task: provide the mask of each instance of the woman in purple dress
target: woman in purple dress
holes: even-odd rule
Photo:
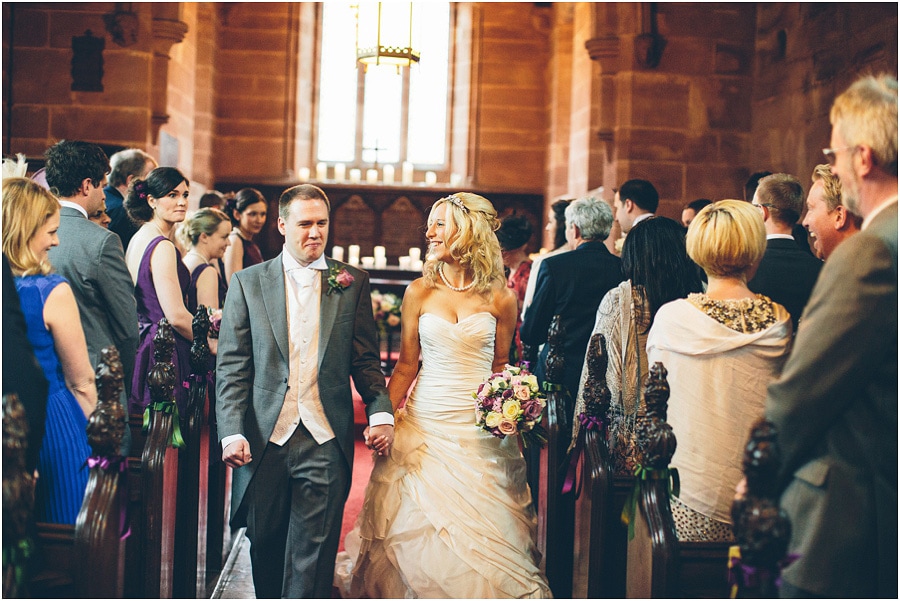
[[[226,251],[224,258],[226,281],[230,281],[231,275],[240,270],[262,262],[263,258],[260,249],[253,240],[254,236],[260,233],[266,222],[267,208],[266,200],[258,190],[251,188],[244,188],[227,201],[225,211],[231,220],[234,227],[230,237],[231,245]]]
[[[57,199],[35,182],[24,178],[8,178],[2,184],[2,246],[15,278],[15,283],[26,322],[27,335],[49,384],[46,411],[45,432],[38,459],[35,508],[37,520],[44,522],[74,524],[82,504],[89,472],[83,466],[91,454],[86,432],[87,420],[97,403],[97,392],[75,297],[66,279],[51,272],[48,254],[50,248],[59,244],[57,233],[60,221],[60,209]]]
[[[160,319],[165,317],[174,330],[176,343],[173,361],[176,373],[175,398],[179,410],[183,410],[187,400],[187,389],[182,384],[190,374],[190,347],[192,336],[192,315],[186,307],[186,295],[190,280],[190,273],[181,260],[180,253],[172,241],[175,226],[185,219],[188,200],[188,181],[178,170],[170,167],[159,167],[150,172],[145,180],[135,179],[130,187],[124,204],[130,218],[141,226],[130,242],[126,254],[126,262],[135,284],[135,295],[138,310],[140,339],[136,357],[130,404],[131,411],[141,412],[151,402],[147,378],[148,370],[155,362],[153,355],[153,341]]]

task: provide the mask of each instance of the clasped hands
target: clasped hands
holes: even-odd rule
[[[384,456],[388,455],[394,438],[394,426],[387,424],[373,426],[367,426],[363,433],[365,443],[367,447],[373,450],[380,456]]]

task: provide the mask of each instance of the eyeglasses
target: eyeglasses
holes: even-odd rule
[[[752,203],[751,201],[751,205],[758,208],[766,207],[769,208],[775,208],[774,205],[766,203]]]
[[[856,150],[857,146],[845,146],[847,147],[833,148],[827,148],[821,149],[827,161],[830,166],[834,166],[836,162],[837,153],[841,151],[852,149]]]

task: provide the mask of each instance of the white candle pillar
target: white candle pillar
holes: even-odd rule
[[[402,184],[413,184],[414,167],[411,162],[405,161],[402,165]]]
[[[351,183],[361,183],[361,170],[357,168],[353,168],[355,169],[350,169],[349,174],[349,179]]]
[[[343,261],[344,257],[344,247],[335,245],[332,250],[332,258],[338,261]]]
[[[348,263],[355,266],[359,265],[360,256],[359,255],[360,251],[360,247],[357,245],[350,245],[348,248]]]
[[[316,166],[316,179],[319,181],[325,181],[327,177],[327,164],[323,162],[319,162]]]
[[[425,181],[426,185],[432,186],[436,185],[437,181],[437,174],[432,171],[427,171],[425,175]]]
[[[344,163],[335,163],[334,168],[334,179],[339,182],[344,182],[346,175],[346,167]]]
[[[298,178],[301,182],[305,182],[309,181],[311,172],[309,167],[303,167],[299,169]]]
[[[366,173],[366,182],[369,184],[376,184],[378,181],[378,171],[375,169],[368,169]]]
[[[417,247],[412,247],[409,250],[410,263],[414,263],[421,259],[421,249]]]
[[[395,170],[393,165],[383,165],[383,182],[386,184],[394,184]]]

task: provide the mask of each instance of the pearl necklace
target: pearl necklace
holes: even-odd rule
[[[441,264],[438,269],[438,273],[441,279],[445,285],[453,291],[462,292],[466,291],[473,287],[475,283],[474,279],[469,284],[462,287],[457,287],[450,284],[443,273],[443,264]]]
[[[203,263],[210,264],[211,260],[211,259],[206,258],[203,254],[197,251],[192,249],[186,253],[186,257],[188,255],[194,255],[200,257],[203,261]]]

